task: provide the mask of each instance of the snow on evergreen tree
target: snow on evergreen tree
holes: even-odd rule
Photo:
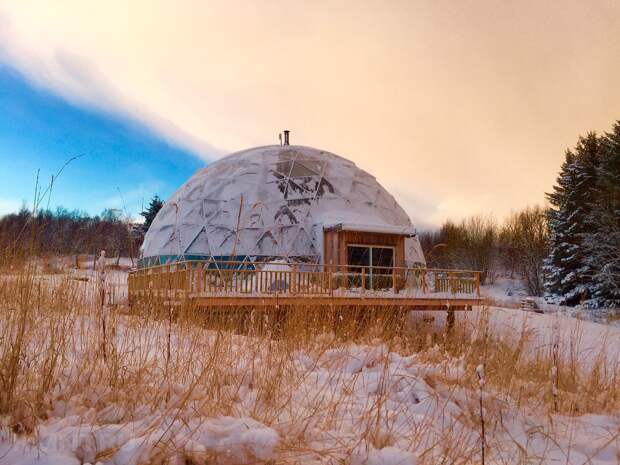
[[[593,283],[590,303],[595,307],[620,307],[620,120],[614,126],[611,132],[601,138],[600,146],[600,158],[598,167],[595,205],[591,213],[590,223],[595,225],[594,230],[585,236],[585,242],[587,253],[587,262],[591,269]]]
[[[559,302],[561,297],[565,292],[566,287],[563,283],[563,279],[570,271],[565,259],[573,253],[573,246],[567,240],[568,220],[567,222],[568,209],[566,200],[569,192],[573,190],[573,186],[576,182],[573,178],[573,166],[575,162],[575,155],[568,149],[552,193],[546,194],[551,206],[548,212],[548,221],[550,233],[550,248],[549,255],[545,261],[545,270],[546,276],[545,289],[549,300]]]
[[[592,266],[587,259],[587,253],[584,243],[587,236],[595,230],[592,212],[594,208],[599,154],[599,140],[595,133],[590,133],[584,138],[580,138],[574,152],[568,151],[552,193],[546,195],[551,205],[548,215],[550,234],[550,252],[545,264],[546,279],[545,288],[549,299],[561,304],[575,305],[592,293]]]
[[[159,211],[163,206],[163,201],[156,194],[150,201],[149,205],[146,210],[139,214],[145,218],[144,224],[142,226],[143,231],[146,233],[156,216]]]

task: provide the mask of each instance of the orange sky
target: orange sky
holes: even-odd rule
[[[447,217],[458,218],[480,212],[499,217],[529,204],[540,203],[552,184],[566,148],[574,144],[578,135],[590,130],[605,131],[620,114],[620,1],[454,1],[162,2],[109,2],[0,0],[0,55],[36,82],[78,103],[92,105],[135,118],[170,139],[210,159],[216,149],[221,154],[251,146],[276,143],[279,129],[292,129],[292,142],[323,148],[351,159],[378,178],[396,197],[419,225],[439,223]]]

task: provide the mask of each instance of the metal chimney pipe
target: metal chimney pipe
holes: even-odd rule
[[[284,144],[282,145],[290,145],[289,142],[289,135],[290,131],[289,130],[285,130],[283,131],[284,135]]]

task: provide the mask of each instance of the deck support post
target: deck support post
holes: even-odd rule
[[[449,307],[448,308],[447,313],[446,328],[446,332],[449,336],[453,331],[455,322],[455,311]]]

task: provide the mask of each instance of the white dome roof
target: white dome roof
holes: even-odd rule
[[[331,153],[304,146],[277,145],[254,148],[232,154],[197,172],[173,194],[157,215],[145,237],[142,256],[150,264],[181,258],[210,257],[291,258],[319,261],[322,254],[323,227],[341,223],[360,225],[375,231],[392,230],[413,231],[411,221],[392,196],[369,174],[350,161]]]

